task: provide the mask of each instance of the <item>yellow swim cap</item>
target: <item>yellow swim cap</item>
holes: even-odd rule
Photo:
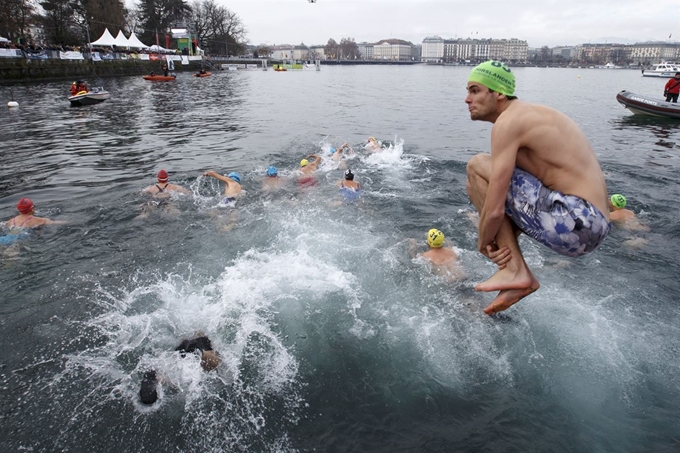
[[[443,233],[439,230],[435,229],[430,229],[427,235],[427,241],[429,246],[435,248],[439,248],[443,246],[445,237]]]
[[[626,199],[623,195],[619,194],[615,194],[611,196],[610,200],[612,205],[616,208],[621,209],[625,207],[627,203]]]
[[[306,159],[302,159],[300,162],[300,167],[304,167],[308,165],[309,163],[310,162]]]
[[[372,137],[372,136],[368,138],[368,141],[378,141],[374,138],[376,137]]]

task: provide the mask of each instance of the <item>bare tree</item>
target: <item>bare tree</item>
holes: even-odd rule
[[[36,6],[33,0],[0,0],[0,10],[4,12],[0,17],[0,35],[4,36],[13,41],[21,38],[25,39],[30,38],[28,26],[34,21],[36,10]]]
[[[214,54],[220,54],[224,52],[227,55],[241,53],[244,48],[244,44],[246,33],[246,29],[238,15],[225,7],[217,4],[214,0],[195,0],[192,6],[192,15],[191,19],[193,24],[192,28],[197,37],[200,46],[205,49]]]
[[[353,38],[342,38],[339,47],[340,45],[341,54],[344,59],[350,59],[352,60],[361,58],[361,54],[357,44],[356,43]]]
[[[327,58],[332,59],[337,59],[338,57],[338,48],[339,46],[337,42],[332,38],[330,38],[327,43],[324,47],[324,52]]]

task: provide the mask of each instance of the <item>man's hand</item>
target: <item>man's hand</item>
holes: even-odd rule
[[[512,259],[509,247],[505,246],[500,249],[495,245],[487,245],[485,255],[493,262],[497,265],[499,270],[505,268],[507,263]]]

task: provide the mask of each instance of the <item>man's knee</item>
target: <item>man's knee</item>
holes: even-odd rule
[[[491,158],[490,154],[479,154],[472,157],[467,164],[466,169],[468,184],[469,185],[471,180],[481,177],[488,180],[489,175],[490,177],[491,165]]]

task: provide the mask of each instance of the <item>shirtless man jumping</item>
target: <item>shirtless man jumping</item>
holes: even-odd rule
[[[521,102],[514,96],[515,82],[514,74],[503,63],[488,60],[474,68],[469,77],[466,101],[471,119],[494,123],[491,134],[491,154],[480,154],[473,157],[467,165],[467,191],[480,216],[478,231],[478,250],[495,262],[500,251],[508,247],[512,258],[488,280],[475,286],[476,291],[499,291],[498,295],[483,311],[489,315],[506,309],[538,289],[541,285],[528,267],[519,248],[517,237],[522,232],[557,252],[570,257],[577,257],[595,250],[604,240],[611,228],[605,180],[591,145],[577,124],[567,116],[549,107]]]

